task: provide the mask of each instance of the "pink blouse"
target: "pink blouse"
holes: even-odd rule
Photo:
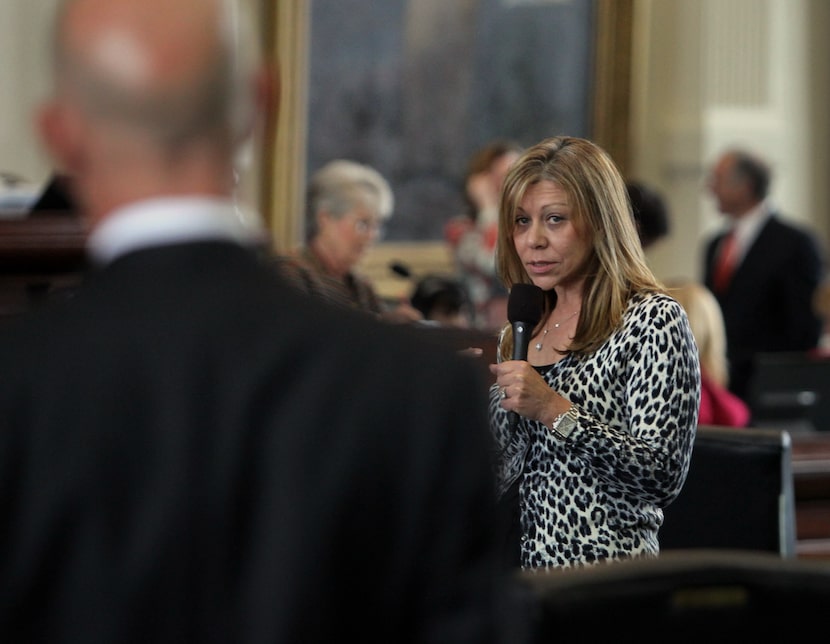
[[[718,385],[708,378],[705,374],[701,374],[701,397],[698,423],[705,425],[714,425],[738,427],[746,427],[750,419],[750,411],[746,403],[725,388]]]

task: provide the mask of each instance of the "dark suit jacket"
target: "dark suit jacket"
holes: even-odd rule
[[[812,308],[813,295],[822,277],[823,256],[817,240],[808,232],[773,215],[766,222],[734,273],[725,294],[715,293],[722,309],[726,330],[730,368],[730,390],[746,400],[753,367],[753,357],[757,352],[800,351],[816,347],[821,333],[821,321]],[[714,291],[713,277],[716,252],[721,239],[721,234],[708,243],[705,249],[705,285]]]
[[[133,252],[92,275],[71,300],[46,307],[0,335],[0,640],[7,642],[326,642],[491,641],[496,636],[494,596],[498,577],[485,381],[466,359],[418,340],[412,333],[313,301],[278,282],[272,269],[250,252],[230,243],[204,242]]]

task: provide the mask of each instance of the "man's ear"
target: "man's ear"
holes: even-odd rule
[[[83,134],[82,133],[82,124],[78,115],[73,115],[71,110],[55,102],[47,102],[38,109],[35,116],[37,131],[42,142],[58,170],[71,175],[77,172],[81,163]]]

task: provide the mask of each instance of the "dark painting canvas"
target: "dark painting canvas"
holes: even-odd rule
[[[594,1],[590,0],[312,0],[309,85],[308,173],[334,158],[348,158],[372,165],[389,179],[395,194],[395,213],[386,228],[385,240],[440,240],[445,221],[463,210],[463,176],[469,155],[491,139],[507,137],[527,146],[556,133],[590,137],[590,109],[594,43],[593,38]]]

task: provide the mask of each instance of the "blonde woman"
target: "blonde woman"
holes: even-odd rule
[[[670,293],[685,309],[699,350],[701,373],[701,399],[698,423],[725,426],[744,427],[750,422],[750,412],[746,403],[728,390],[728,368],[724,322],[720,307],[713,293],[703,285],[692,281],[678,281],[671,285]]]
[[[498,363],[490,367],[497,380],[490,389],[490,423],[499,449],[497,473],[500,494],[508,500],[518,487],[517,560],[523,568],[560,568],[659,554],[658,532],[663,520],[663,508],[675,498],[685,483],[697,421],[700,391],[699,364],[694,340],[684,309],[666,292],[647,266],[622,177],[607,153],[589,140],[557,136],[531,147],[510,169],[502,191],[496,261],[498,270],[508,290],[518,283],[534,283],[546,293],[547,304],[541,321],[533,331],[527,360],[511,360],[513,340],[509,325],[501,333]],[[508,418],[511,410],[521,417],[514,430]]]

